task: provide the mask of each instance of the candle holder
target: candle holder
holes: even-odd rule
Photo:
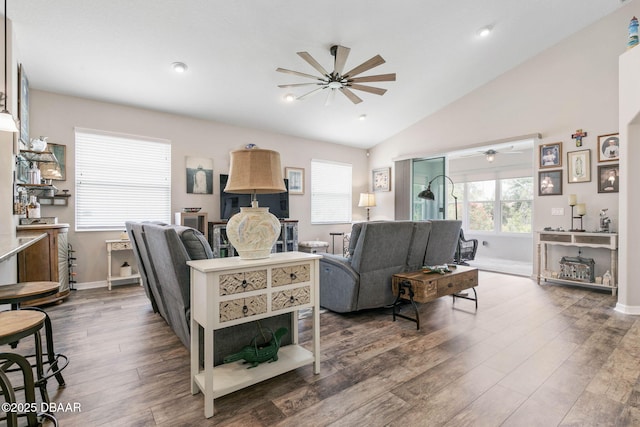
[[[571,207],[571,215],[572,219],[571,228],[569,231],[574,232],[584,232],[583,225],[583,216],[585,215],[584,210],[585,210],[584,206],[578,208],[578,216],[574,215],[574,209],[575,205],[570,205]],[[579,228],[573,228],[575,223],[576,218],[580,220],[580,223]]]

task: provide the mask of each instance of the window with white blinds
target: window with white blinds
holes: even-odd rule
[[[75,135],[76,171],[76,231],[124,230],[125,222],[130,220],[137,221],[152,220],[171,223],[171,146],[169,141],[80,129],[76,129]]]
[[[352,218],[352,166],[348,164],[318,160],[312,160],[311,165],[311,224],[334,223],[340,223],[351,222]]]

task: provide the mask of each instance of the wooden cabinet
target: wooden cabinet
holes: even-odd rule
[[[17,236],[33,234],[33,232],[47,233],[47,237],[42,239],[18,254],[17,258],[18,266],[18,282],[37,281],[55,281],[60,283],[59,293],[45,300],[38,300],[34,305],[50,302],[64,298],[70,293],[68,263],[68,224],[53,224],[49,225],[26,225],[17,227]]]

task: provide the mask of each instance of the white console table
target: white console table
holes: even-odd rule
[[[235,257],[188,261],[191,271],[191,390],[196,395],[200,390],[205,396],[205,418],[214,416],[214,399],[308,364],[314,363],[314,373],[319,374],[320,369],[319,294],[319,255],[296,252],[273,253],[268,259],[246,260]],[[214,334],[216,330],[281,314],[293,311],[291,330],[292,344],[280,348],[277,361],[260,365],[250,369],[240,361],[214,367]],[[298,321],[297,310],[311,307],[313,314],[313,333],[312,352],[298,345]],[[204,369],[200,368],[199,359],[200,338],[197,332],[200,325],[204,330]]]
[[[118,239],[116,240],[107,240],[105,241],[107,248],[107,279],[108,289],[111,290],[114,281],[137,281],[142,286],[142,281],[140,273],[132,273],[131,275],[123,276],[118,275],[114,276],[112,273],[112,251],[133,251],[133,249],[130,240],[122,240]]]
[[[537,249],[538,263],[537,280],[538,284],[542,280],[588,287],[611,290],[612,295],[616,296],[617,286],[617,263],[618,233],[612,233],[571,232],[549,231],[540,231],[536,233],[537,235]],[[553,277],[548,275],[548,258],[547,254],[549,245],[565,246],[569,246],[581,248],[590,248],[608,250],[610,251],[610,266],[611,281],[609,285],[566,279],[567,278]]]

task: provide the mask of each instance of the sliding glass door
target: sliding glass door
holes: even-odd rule
[[[427,200],[418,197],[418,194],[427,188],[429,182],[440,175],[445,175],[445,157],[425,159],[414,159],[412,166],[412,220],[444,219],[446,215],[446,209],[445,198],[447,191],[448,182],[444,176],[437,179],[431,184],[431,190],[434,194],[435,201]]]

